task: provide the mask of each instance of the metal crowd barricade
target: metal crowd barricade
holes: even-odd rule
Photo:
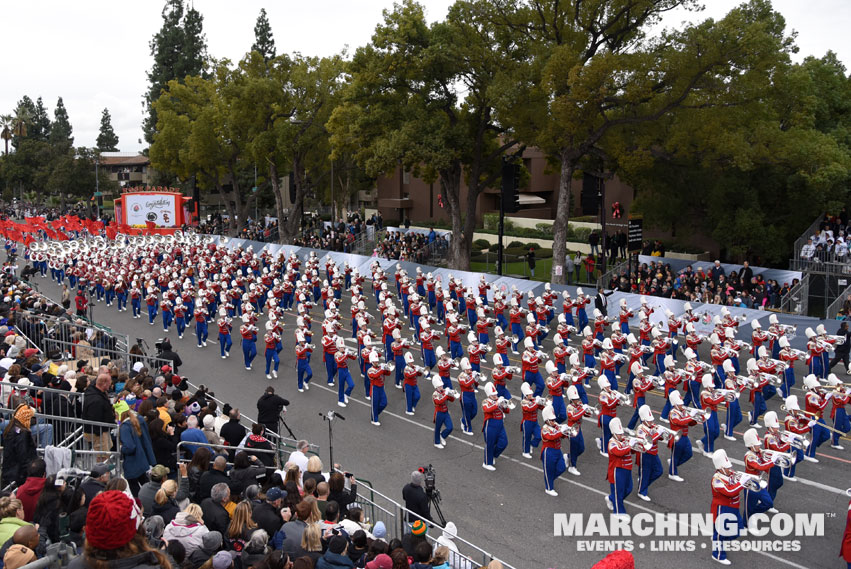
[[[140,361],[150,370],[152,375],[164,365],[173,363],[171,361],[153,356],[134,354],[124,350],[106,348],[50,338],[45,338],[43,349],[47,353],[57,350],[61,353],[62,360],[75,361],[82,359],[89,361],[93,367],[97,368],[103,357],[115,362],[119,362],[119,369],[126,371],[131,370],[134,363]]]
[[[289,437],[284,437],[277,433],[272,432],[267,429],[264,436],[274,443],[276,448],[281,465],[286,464],[286,458],[283,453],[288,453],[297,449],[297,440]],[[320,452],[320,446],[315,444],[309,443],[309,453],[319,456]],[[213,396],[207,394],[206,397],[216,402],[220,410],[224,407],[224,402]],[[244,419],[252,426],[258,422],[252,418],[240,412],[241,419]],[[198,386],[191,382],[187,381],[187,384],[194,390],[198,390]]]
[[[827,307],[825,317],[827,319],[833,319],[837,318],[839,312],[842,308],[845,301],[851,294],[851,285],[843,290],[831,304]]]
[[[791,313],[795,314],[808,315],[809,286],[810,278],[810,274],[804,273],[802,280],[789,290],[781,299],[779,310],[781,312]]]
[[[65,399],[64,403],[67,403],[68,416],[72,418],[81,418],[80,416],[85,397],[84,393],[44,387],[38,387],[32,386],[28,388],[28,396],[32,398],[39,394],[38,399],[41,400],[41,408],[45,411],[49,398],[51,403],[49,410],[54,410],[51,405],[56,404],[62,406],[63,401],[53,401],[52,397],[54,394]],[[0,381],[0,395],[3,405],[7,405],[12,392],[18,390],[18,385],[12,382]]]
[[[191,459],[187,454],[181,451],[188,451],[190,447],[202,447],[209,448],[213,456],[227,451],[228,455],[232,451],[236,454],[237,452],[244,451],[252,455],[271,455],[273,460],[273,466],[268,467],[261,463],[256,465],[268,468],[281,468],[282,463],[276,449],[265,450],[261,449],[247,448],[243,446],[238,446],[218,445],[207,443],[201,443],[190,441],[181,441],[177,444],[175,453],[177,462],[189,463]],[[228,465],[233,467],[233,462],[229,460]]]
[[[439,524],[424,519],[409,510],[394,500],[384,495],[370,485],[368,489],[369,497],[364,496],[360,489],[355,503],[364,510],[371,523],[383,521],[387,529],[389,538],[396,537],[401,538],[405,533],[409,533],[408,514],[421,519],[434,529],[444,530]],[[452,539],[458,547],[459,553],[450,553],[450,566],[456,569],[474,569],[486,565],[497,557],[463,538],[456,536]],[[515,567],[499,559],[505,569],[516,569]],[[427,534],[428,539],[433,545],[438,536]]]
[[[115,475],[121,475],[122,469],[120,446],[120,439],[117,435],[118,424],[114,423],[103,423],[84,420],[74,417],[67,417],[35,413],[35,422],[31,424],[31,431],[36,442],[39,452],[44,454],[47,447],[53,447],[71,450],[71,465],[82,470],[90,471],[98,463],[105,462],[113,466]],[[88,436],[86,431],[95,429],[105,433],[112,442],[112,448],[108,451],[93,448],[93,436]],[[4,423],[11,418],[14,410],[3,408],[0,412]]]
[[[83,316],[70,316],[60,317],[44,314],[40,314],[29,311],[22,311],[20,315],[26,317],[33,317],[46,324],[55,326],[59,325],[63,328],[66,326],[73,326],[84,329],[89,328],[99,331],[115,339],[117,349],[122,350],[128,350],[130,346],[128,335],[119,333],[106,326],[91,320]],[[60,340],[70,341],[70,337],[59,337]]]

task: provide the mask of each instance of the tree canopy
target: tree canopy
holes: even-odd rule
[[[97,138],[97,149],[102,152],[109,151],[116,151],[118,150],[117,146],[119,142],[118,136],[115,133],[111,124],[111,116],[107,108],[104,108],[101,119],[99,134]]]

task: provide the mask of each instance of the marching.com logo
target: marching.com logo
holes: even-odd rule
[[[715,536],[729,539],[722,541],[712,541],[712,547],[733,551],[800,551],[800,542],[797,538],[821,537],[825,536],[825,513],[778,513],[771,516],[762,513],[751,516],[745,527],[740,529],[738,519],[733,514],[719,514],[713,523],[712,513],[640,513],[630,517],[607,514],[555,513],[554,518],[554,537],[593,538],[589,540],[576,540],[578,551],[612,551],[620,549],[631,551],[636,548],[654,551],[691,551],[708,548],[710,544],[686,538],[711,538]],[[639,544],[631,538],[662,538]],[[741,540],[745,537],[760,538],[756,540]],[[733,541],[729,538],[740,538]]]

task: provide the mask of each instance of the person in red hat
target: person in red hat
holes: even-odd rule
[[[86,519],[85,532],[86,536],[83,555],[77,557],[68,565],[69,569],[92,569],[103,566],[105,560],[109,566],[133,567],[139,569],[171,569],[171,565],[166,556],[148,545],[145,535],[138,531],[143,521],[141,512],[135,502],[122,491],[113,490],[104,492],[96,496],[89,505]]]
[[[371,561],[366,563],[366,569],[393,569],[393,562],[390,556],[382,553],[378,555]]]

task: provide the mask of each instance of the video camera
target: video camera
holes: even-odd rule
[[[421,467],[417,470],[423,474],[424,480],[424,488],[427,494],[430,495],[434,493],[436,489],[436,473],[432,465],[430,464],[426,467]]]

